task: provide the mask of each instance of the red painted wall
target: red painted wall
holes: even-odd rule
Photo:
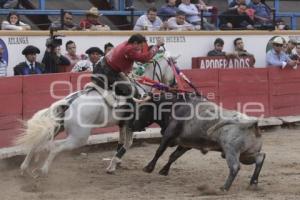
[[[186,70],[184,72],[192,81],[196,86],[200,90],[212,101],[222,104],[223,107],[231,109],[239,109],[246,105],[248,109],[255,109],[259,108],[259,104],[264,108],[263,112],[248,112],[247,114],[258,116],[262,114],[265,116],[275,116],[300,115],[300,70],[296,70],[288,69],[284,70],[276,69],[269,69],[265,68],[261,69],[255,69],[216,69],[202,70],[198,69]],[[27,119],[40,109],[47,107],[56,100],[51,94],[51,92],[62,97],[72,92],[82,88],[89,80],[89,74],[78,82],[79,74],[69,73],[62,73],[58,74],[54,74],[0,78],[0,148],[3,147],[11,146],[13,138],[20,132],[21,124],[19,120]],[[111,128],[97,129],[93,133],[116,131],[116,127]],[[53,85],[54,81],[61,81],[57,84]],[[253,105],[248,105],[250,101]],[[52,84],[53,90],[50,90]],[[240,111],[245,111],[241,108]]]

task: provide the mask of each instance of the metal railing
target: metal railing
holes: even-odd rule
[[[300,16],[300,12],[280,12],[280,0],[274,0],[274,4],[275,14],[276,17],[286,17],[290,18],[290,27],[292,30],[296,30],[297,28],[297,18],[299,18]]]

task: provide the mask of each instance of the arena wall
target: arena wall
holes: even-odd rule
[[[260,69],[213,69],[203,70],[199,69],[183,70],[201,92],[210,100],[220,104],[225,108],[234,109],[255,116],[269,117],[270,116],[291,116],[300,115],[300,70],[288,69],[283,70],[275,69],[262,68]],[[11,146],[13,138],[21,132],[21,124],[20,120],[25,120],[32,116],[36,111],[49,106],[53,102],[62,98],[68,94],[75,91],[80,90],[89,79],[90,74],[85,74],[83,79],[80,73],[61,73],[57,74],[51,74],[0,78],[0,148]],[[115,127],[97,129],[92,132],[96,133],[106,133],[118,130]]]
[[[178,64],[181,69],[191,69],[192,65],[192,57],[206,56],[207,52],[213,48],[213,42],[218,36],[225,40],[224,51],[231,52],[234,50],[233,45],[233,40],[238,37],[242,37],[244,41],[246,49],[255,56],[256,62],[254,66],[260,68],[265,66],[265,57],[269,40],[275,36],[282,36],[287,40],[291,38],[298,39],[299,41],[299,31],[288,31],[284,32],[270,31],[210,31],[174,32],[143,32],[147,37],[149,43],[154,44],[156,40],[156,37],[161,36],[165,38],[165,48],[175,56],[181,55],[178,60]],[[41,61],[45,50],[45,43],[49,33],[46,31],[34,31],[22,32],[0,31],[0,43],[6,46],[8,54],[8,72],[9,76],[13,75],[13,67],[20,62],[24,61],[24,57],[20,52],[28,45],[34,45],[40,48],[41,52],[38,56],[38,61]],[[127,31],[122,32],[118,31],[100,32],[85,32],[77,31],[78,32],[67,31],[57,33],[64,35],[63,40],[62,52],[65,52],[64,44],[69,40],[74,40],[77,44],[77,53],[84,53],[90,46],[97,46],[103,48],[105,43],[110,42],[116,45],[128,39],[129,36],[135,32]]]

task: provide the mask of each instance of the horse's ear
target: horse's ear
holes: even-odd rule
[[[177,61],[181,56],[179,53],[177,56],[173,56],[172,59],[175,61]]]

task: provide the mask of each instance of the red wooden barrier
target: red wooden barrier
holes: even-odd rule
[[[22,118],[22,77],[10,77],[6,78],[0,78],[0,147],[8,146],[11,145],[11,142],[17,133],[18,134],[20,131],[21,125],[19,120],[23,119]]]
[[[255,69],[257,70],[249,69],[223,70],[219,70],[219,84],[220,102],[224,108],[237,110],[244,113],[244,112],[250,115],[258,116],[262,115],[269,116],[268,81],[268,69],[265,68],[261,69]],[[253,109],[258,110],[254,112]]]
[[[70,73],[60,73],[55,75],[49,74],[42,75],[36,76],[37,75],[31,76],[24,76],[23,79],[23,119],[27,119],[33,115],[36,111],[48,107],[52,103],[62,98],[72,92],[70,84]]]
[[[295,115],[300,114],[300,70],[296,70],[288,69],[284,70],[276,69],[269,69],[269,86],[270,106],[271,116],[280,116]]]
[[[247,102],[261,103],[265,109],[264,112],[265,116],[273,116],[296,115],[300,115],[300,70],[260,69],[236,69],[232,70],[226,69],[215,69],[205,70],[196,69],[192,70],[184,70],[184,72],[209,99],[223,104],[224,108],[238,109],[238,106],[243,107]],[[90,73],[83,78],[81,73],[65,73],[63,74],[55,74],[15,77],[0,78],[0,147],[10,146],[13,138],[18,134],[20,126],[18,119],[28,119],[34,113],[40,109],[47,107],[53,102],[57,100],[51,93],[62,97],[79,88],[81,89],[90,79]],[[95,133],[113,131],[117,131],[117,127],[108,127],[110,128],[98,129],[92,131]],[[249,113],[247,114],[256,115],[263,114],[260,112]],[[248,109],[256,109],[259,107],[251,105]],[[56,83],[52,90],[50,86]]]
[[[219,90],[218,81],[219,77],[218,70],[216,69],[202,70],[198,69],[195,69],[191,70],[183,70],[183,73],[190,79],[197,89],[203,93],[208,99],[215,102],[219,102]]]

